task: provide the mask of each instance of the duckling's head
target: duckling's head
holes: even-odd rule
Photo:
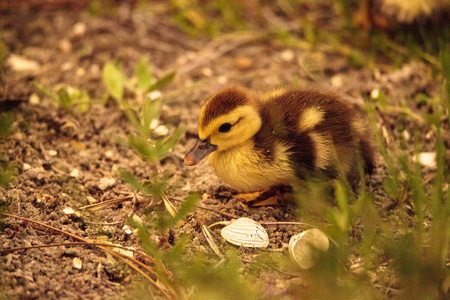
[[[214,151],[224,151],[243,144],[258,132],[261,126],[261,118],[258,111],[258,105],[248,92],[241,88],[235,87],[228,88],[216,94],[208,100],[206,102],[200,111],[198,127],[200,141],[185,155],[185,165],[195,165],[207,156]]]

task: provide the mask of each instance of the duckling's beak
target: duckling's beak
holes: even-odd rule
[[[205,138],[207,139],[199,140],[197,143],[194,147],[189,150],[184,159],[185,165],[189,166],[193,166],[197,164],[213,151],[216,150],[217,146],[211,144],[209,138]]]

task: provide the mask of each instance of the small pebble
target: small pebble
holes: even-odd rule
[[[247,69],[253,66],[253,62],[251,58],[246,56],[241,56],[236,58],[235,58],[234,62],[235,62],[236,67],[240,69]]]
[[[207,77],[211,77],[213,75],[213,71],[209,68],[203,68],[202,70],[202,74]]]
[[[82,36],[86,33],[87,27],[87,25],[85,23],[79,22],[75,24],[72,30],[72,34],[75,36]]]
[[[79,177],[79,170],[77,169],[73,169],[71,173],[70,174],[71,177]]]
[[[32,73],[38,71],[40,67],[38,63],[37,62],[18,55],[11,54],[8,59],[7,63],[14,71],[21,72],[28,72]]]
[[[71,70],[74,66],[75,65],[71,62],[68,61],[61,64],[61,70],[63,71],[67,71]]]
[[[98,202],[96,199],[90,196],[87,196],[86,199],[88,200],[89,204],[94,204]]]
[[[159,136],[165,136],[167,135],[169,131],[167,127],[168,126],[162,125],[161,125],[156,128],[155,127],[154,133]]]
[[[29,100],[29,103],[35,105],[40,103],[40,99],[38,95],[35,93],[34,93],[30,96]]]
[[[282,61],[287,62],[292,62],[294,58],[295,54],[292,50],[288,49],[286,50],[285,50],[281,53],[281,57]]]
[[[147,97],[152,100],[155,100],[162,97],[162,93],[158,90],[154,90],[156,91],[153,91],[147,94]]]
[[[76,257],[74,258],[73,259],[73,268],[80,270],[82,269],[82,263],[81,259],[80,259]]]
[[[140,225],[144,224],[143,223],[142,219],[138,216],[137,215],[133,215],[132,218],[132,220],[136,223]]]
[[[114,178],[109,178],[103,177],[105,178],[100,179],[98,186],[99,189],[101,190],[105,190],[110,187],[112,187],[115,183],[116,182]]]
[[[339,75],[333,75],[335,76],[331,77],[330,82],[331,80],[331,85],[335,87],[342,87],[344,82],[342,76],[338,74]]]
[[[435,152],[423,152],[414,156],[413,159],[414,162],[418,162],[423,166],[435,169],[437,167],[436,154]]]
[[[373,89],[370,94],[372,99],[378,99],[378,98],[380,94],[380,93],[379,89]]]
[[[107,150],[105,153],[105,157],[109,159],[112,159],[113,157],[114,156],[112,151],[111,150]]]
[[[219,84],[223,85],[227,83],[228,81],[228,79],[224,76],[219,76],[217,80]]]
[[[70,41],[67,39],[63,39],[59,41],[58,47],[61,51],[65,53],[69,53],[72,49],[72,45]]]
[[[76,76],[81,77],[85,75],[86,73],[85,69],[83,68],[78,68],[76,71]]]

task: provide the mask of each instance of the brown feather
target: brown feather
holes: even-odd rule
[[[240,106],[248,104],[250,98],[244,90],[240,88],[228,88],[219,92],[206,102],[204,109],[208,113],[204,115],[200,123],[204,128],[214,119],[222,115],[227,114],[235,109]]]

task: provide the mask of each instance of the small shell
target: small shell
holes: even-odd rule
[[[309,269],[315,265],[320,254],[320,252],[326,252],[329,247],[329,240],[325,233],[318,229],[313,228],[305,231],[297,235],[292,236],[289,243],[289,254],[298,265],[303,269]]]
[[[267,247],[269,243],[268,235],[265,229],[258,223],[251,219],[243,217],[233,221],[228,225],[221,229],[221,236],[230,243],[238,246],[251,247]]]

